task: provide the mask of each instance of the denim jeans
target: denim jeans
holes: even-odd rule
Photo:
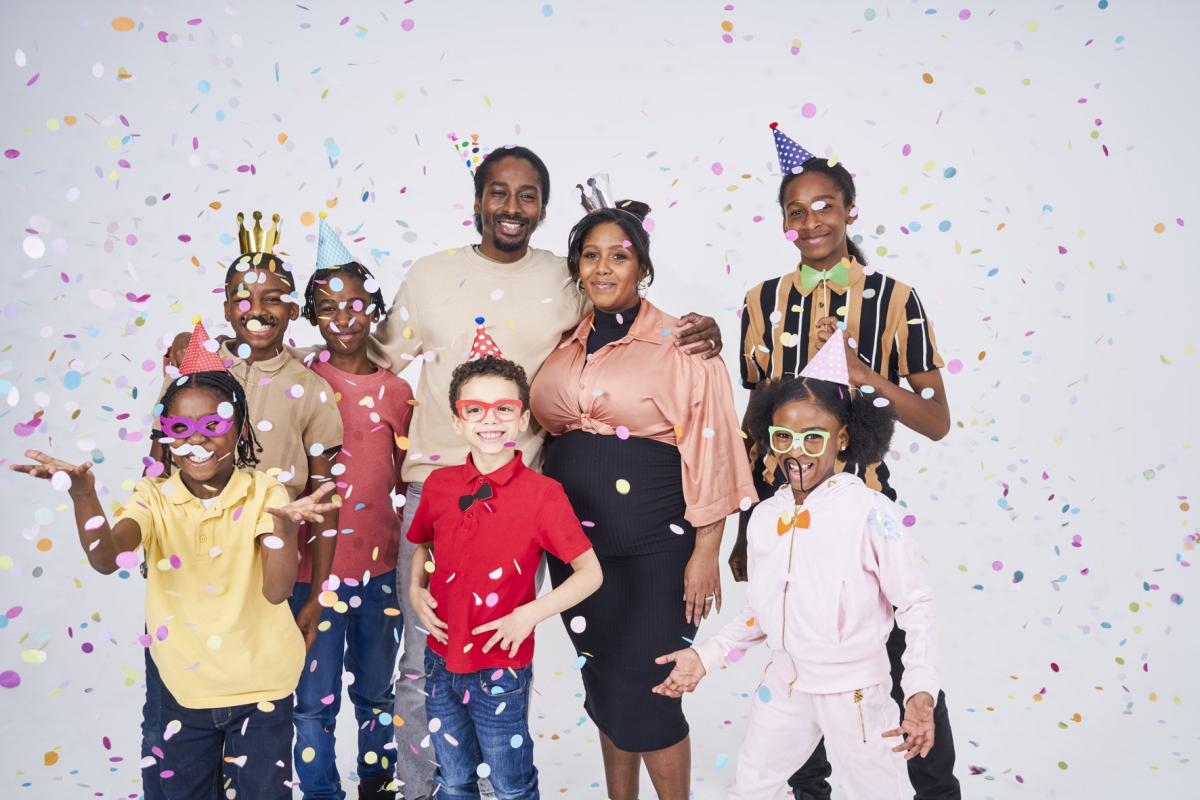
[[[435,773],[439,789],[437,796],[446,800],[479,800],[479,778],[488,778],[498,800],[539,800],[538,775],[533,763],[533,745],[528,728],[529,696],[533,666],[515,670],[491,668],[469,673],[450,673],[443,659],[427,647],[425,655],[426,707],[430,731],[439,765]]]
[[[388,616],[385,609],[397,609],[393,571],[372,577],[367,585],[350,586],[343,580],[336,592],[340,601],[347,603],[344,614],[333,608],[322,608],[321,622],[330,626],[319,632],[308,654],[295,695],[295,769],[304,798],[345,798],[335,759],[335,722],[341,705],[343,665],[355,678],[347,688],[358,725],[358,774],[361,780],[382,778],[393,774],[395,760],[391,746],[393,735],[392,715],[394,702],[392,682],[399,642],[400,616]],[[294,615],[309,597],[311,583],[296,583],[290,603]]]
[[[164,724],[161,720],[161,696],[163,688],[162,680],[155,664],[150,655],[150,648],[145,647],[145,674],[146,696],[143,707],[141,756],[143,765],[141,769],[143,788],[142,800],[165,800],[160,780]]]
[[[427,732],[424,658],[427,634],[417,629],[418,619],[408,597],[412,558],[417,546],[408,541],[407,534],[420,501],[423,483],[411,482],[407,486],[396,575],[396,587],[403,615],[403,635],[395,691],[395,717],[403,722],[396,728],[396,771],[406,798],[414,799],[433,794],[433,756],[424,740]]]
[[[193,709],[181,707],[164,684],[161,691],[161,719],[181,726],[171,735],[164,734],[161,787],[166,800],[222,800],[226,795],[223,785],[223,766],[229,766],[237,797],[267,800],[288,800],[292,797],[291,782],[292,699],[288,696],[271,702],[271,711],[263,711],[261,703],[219,708]]]

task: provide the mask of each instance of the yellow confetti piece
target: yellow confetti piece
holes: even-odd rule
[[[45,663],[47,659],[47,655],[44,651],[35,649],[27,649],[21,653],[21,658],[26,662],[32,664],[41,664]]]
[[[631,486],[628,480],[622,478],[615,481],[615,487],[617,492],[622,495],[626,495],[631,491]]]
[[[314,748],[310,746],[303,748],[301,755],[301,760],[305,763],[311,763],[314,759],[316,754]]]
[[[111,20],[111,25],[114,30],[120,32],[127,32],[133,30],[136,24],[132,18],[128,17],[118,17]]]
[[[43,762],[45,766],[53,766],[59,761],[59,754],[53,751],[47,751],[43,757]]]
[[[257,708],[264,713],[270,713],[274,711],[275,707],[274,703],[267,701],[262,701],[257,704]]]

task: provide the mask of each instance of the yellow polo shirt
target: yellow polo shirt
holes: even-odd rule
[[[208,509],[186,487],[177,471],[168,478],[142,478],[117,518],[133,520],[139,524],[147,564],[146,623],[151,642],[151,655],[169,691],[186,708],[220,708],[281,699],[294,692],[306,657],[304,642],[287,603],[271,604],[263,595],[263,567],[258,537],[274,531],[274,518],[264,510],[289,503],[289,493],[279,481],[261,472],[238,469]]]

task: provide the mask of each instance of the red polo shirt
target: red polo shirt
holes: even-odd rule
[[[429,635],[427,645],[446,660],[448,670],[459,674],[492,668],[523,668],[532,662],[535,636],[531,633],[512,658],[496,644],[486,655],[482,649],[494,632],[473,636],[472,629],[501,617],[536,598],[535,576],[543,550],[568,563],[592,548],[559,482],[525,468],[519,450],[507,465],[489,474],[480,474],[469,454],[465,465],[438,468],[425,480],[419,505],[408,533],[409,541],[419,544],[432,542],[435,570],[429,577],[429,588],[438,605],[436,612],[447,625],[448,645],[443,645]],[[476,499],[464,512],[459,499],[476,494],[484,483],[490,484],[492,497],[486,500]]]

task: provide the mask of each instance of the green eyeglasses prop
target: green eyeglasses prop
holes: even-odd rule
[[[827,447],[831,434],[828,430],[810,430],[800,433],[783,426],[771,426],[768,428],[771,449],[777,454],[784,454],[798,448],[806,455],[813,458],[823,455]]]

